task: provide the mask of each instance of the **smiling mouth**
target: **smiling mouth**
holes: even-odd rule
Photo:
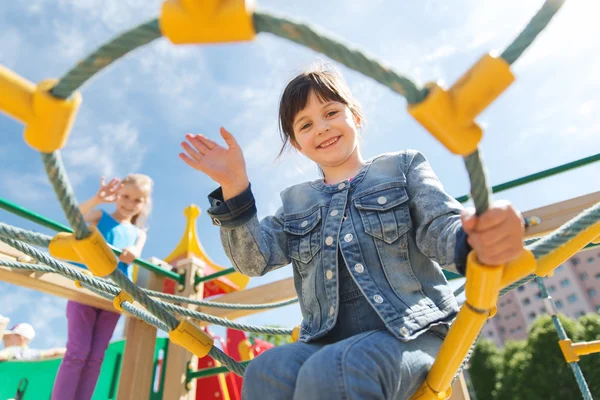
[[[341,136],[336,136],[319,145],[317,148],[322,149],[328,148],[338,142]]]

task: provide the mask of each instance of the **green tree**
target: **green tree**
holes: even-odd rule
[[[530,329],[527,341],[508,341],[503,350],[497,352],[490,348],[490,344],[478,344],[472,359],[469,372],[475,387],[478,398],[497,400],[553,400],[578,398],[580,392],[571,367],[566,362],[558,344],[559,337],[552,320],[550,316],[544,316],[535,321]],[[578,322],[561,315],[559,318],[569,338],[574,342],[600,340],[600,316],[593,314],[582,317]],[[581,357],[579,364],[594,397],[600,397],[600,354],[592,354]],[[491,381],[496,376],[495,390],[490,391]],[[493,372],[494,366],[499,364],[497,372]],[[488,361],[479,360],[486,357],[491,359]]]
[[[579,362],[591,392],[594,398],[600,398],[600,353],[581,356]],[[576,341],[596,341],[600,340],[600,315],[596,314],[587,314],[579,319],[579,323],[581,326],[580,334],[582,335]]]
[[[476,373],[470,372],[471,382],[478,399],[492,399],[496,391],[496,386],[502,365],[502,360],[500,351],[494,343],[484,338],[477,342],[474,353],[470,360],[470,364],[469,371],[476,371]]]

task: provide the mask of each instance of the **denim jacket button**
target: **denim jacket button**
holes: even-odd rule
[[[334,240],[333,241],[333,237],[329,236],[328,236],[325,241],[326,245],[330,246],[332,245]]]
[[[332,270],[327,270],[326,274],[326,278],[329,280],[331,280],[333,276],[333,274]]]
[[[359,263],[355,265],[354,270],[359,273],[362,273],[364,270],[364,266],[361,264]]]
[[[353,239],[353,235],[349,233],[345,235],[344,240],[347,242],[351,242]]]
[[[309,222],[305,220],[305,222],[304,220],[301,224],[301,228],[302,226],[303,228],[307,226]]]
[[[343,182],[338,185],[338,189],[340,189],[340,190],[345,188],[346,184]]]
[[[383,196],[379,196],[381,197],[378,197],[377,202],[381,205],[383,205],[387,203],[387,198]]]
[[[401,327],[400,330],[400,334],[404,337],[408,336],[409,333],[407,328],[405,327]]]
[[[333,306],[330,307],[330,313],[329,311],[330,316],[333,316],[335,312],[335,310]]]
[[[379,295],[375,295],[373,298],[374,301],[379,304],[383,303],[383,298]]]
[[[214,218],[213,221],[214,224],[218,226],[222,225],[221,224],[220,220],[216,218]]]
[[[336,216],[337,216],[339,212],[337,211],[339,210],[332,210],[330,213],[330,215],[335,217]]]

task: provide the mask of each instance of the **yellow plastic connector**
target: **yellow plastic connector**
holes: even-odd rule
[[[536,258],[530,250],[524,250],[518,258],[505,265],[504,268],[501,283],[501,288],[506,287],[535,272],[536,268]]]
[[[9,115],[25,124],[24,139],[32,147],[41,152],[48,153],[58,150],[65,145],[77,112],[82,100],[81,94],[77,92],[67,99],[56,98],[50,94],[50,90],[57,84],[58,80],[47,80],[40,82],[37,86],[4,67],[0,66],[0,91],[2,95],[0,101],[0,110],[5,111]]]
[[[486,54],[448,90],[434,83],[428,86],[430,91],[426,99],[419,104],[409,105],[408,112],[454,154],[465,156],[474,152],[482,137],[482,130],[473,120],[506,89],[514,80],[509,64],[501,58]]]
[[[560,340],[559,345],[567,362],[578,362],[581,355],[586,355],[600,352],[600,341],[586,342],[582,342],[573,344],[569,338],[565,340]]]
[[[198,357],[201,358],[207,355],[215,343],[212,338],[207,334],[188,320],[182,319],[177,327],[169,332],[169,337],[171,341],[180,346],[183,347]]]
[[[481,264],[478,259],[475,251],[471,251],[467,258],[467,262],[465,294],[468,304],[478,310],[490,310],[496,305],[503,272],[503,266],[490,266]]]
[[[4,66],[0,65],[0,93],[3,93],[0,97],[0,111],[3,111],[12,117],[26,124],[33,119],[33,112],[32,108],[33,100],[33,94],[36,88],[34,84],[26,79],[20,76]]]
[[[81,289],[83,289],[84,288],[79,280],[75,280],[74,282],[75,286]],[[90,271],[86,270],[81,270],[80,272],[85,275],[92,277],[93,275]]]
[[[117,267],[118,262],[117,259],[101,234],[96,227],[91,226],[90,229],[92,233],[89,237],[81,240],[76,240],[75,235],[70,233],[58,233],[51,241],[48,247],[50,254],[57,258],[85,264],[90,271],[96,276],[104,277],[110,275]]]
[[[299,338],[300,332],[300,326],[297,326],[292,329],[291,336],[292,342],[297,342]]]
[[[33,113],[34,117],[26,126],[24,136],[26,142],[32,147],[41,152],[48,153],[61,149],[66,143],[78,109],[82,100],[81,94],[77,92],[67,99],[56,98],[50,94],[50,90],[57,84],[58,80],[46,80],[39,83],[33,95]]]
[[[125,311],[122,307],[122,303],[125,302],[133,303],[134,300],[132,296],[128,293],[122,290],[121,290],[118,295],[114,298],[113,302],[114,308],[122,312],[126,312]]]
[[[191,44],[231,42],[252,40],[256,34],[253,24],[252,16],[254,8],[253,1],[235,0],[166,0],[163,4],[159,20],[161,32],[174,44]]]

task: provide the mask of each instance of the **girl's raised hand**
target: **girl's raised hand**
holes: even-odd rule
[[[191,167],[204,173],[223,187],[224,196],[226,191],[240,192],[247,188],[248,184],[248,179],[246,171],[244,156],[240,147],[233,135],[224,128],[220,128],[221,135],[225,141],[227,147],[222,146],[202,135],[198,134],[186,134],[186,141],[182,142],[181,144],[186,153],[180,153],[179,155],[182,160]]]
[[[114,178],[107,184],[105,184],[104,177],[101,177],[100,188],[95,196],[99,203],[111,203],[116,201],[117,197],[117,192],[121,186],[121,182],[118,178]]]

